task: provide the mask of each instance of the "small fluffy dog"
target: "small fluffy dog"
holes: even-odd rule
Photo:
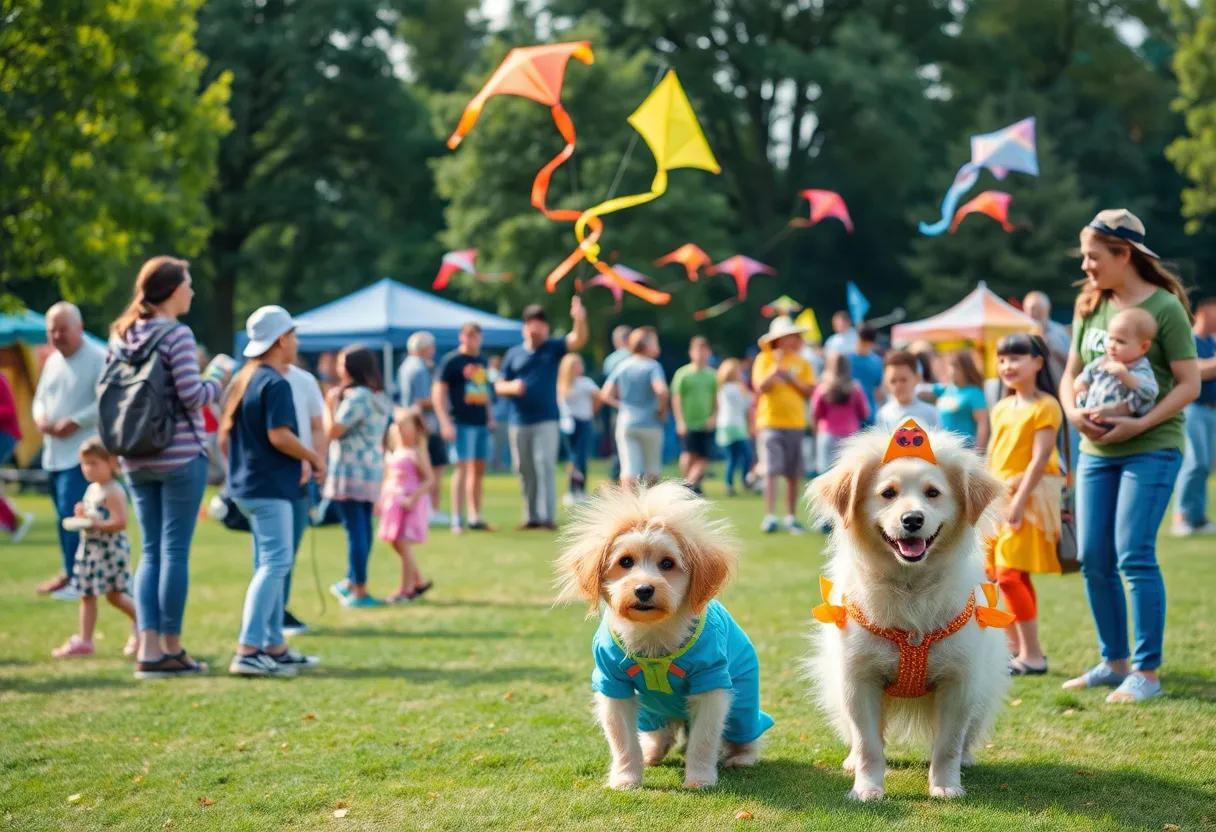
[[[659,765],[674,744],[677,728],[687,727],[685,788],[711,787],[717,783],[719,759],[725,767],[749,766],[757,762],[760,735],[774,723],[759,707],[759,662],[751,642],[715,597],[734,574],[738,546],[729,522],[711,517],[709,504],[678,483],[670,482],[635,491],[608,488],[578,508],[563,540],[563,552],[557,562],[561,600],[581,599],[591,605],[589,617],[604,609],[602,621],[593,640],[595,712],[611,747],[610,788],[627,789],[641,786],[644,765]]]
[[[835,467],[812,482],[807,491],[819,515],[835,527],[829,541],[828,579],[820,579],[824,604],[814,610],[815,618],[829,626],[817,627],[815,655],[807,663],[822,708],[851,750],[843,766],[855,776],[851,797],[863,801],[883,798],[885,773],[884,734],[930,741],[929,796],[945,798],[964,796],[959,767],[972,763],[972,751],[994,723],[1009,683],[1005,637],[1000,631],[1013,617],[996,608],[995,587],[986,584],[982,539],[992,525],[988,510],[1001,492],[1001,484],[985,471],[979,458],[949,432],[925,432],[910,420],[892,436],[873,430],[856,436],[843,446]]]

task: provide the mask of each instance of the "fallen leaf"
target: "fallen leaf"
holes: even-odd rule
[[[439,797],[439,794],[435,792],[428,792],[427,797],[431,799],[435,799]]]
[[[137,743],[141,742],[141,738],[139,737],[133,737],[130,742]]]
[[[986,749],[992,749],[996,747],[994,743],[986,743],[985,746]]]
[[[1019,707],[1022,703],[1023,700],[1019,698],[1020,699],[1015,699],[1010,703],[1011,707]]]
[[[285,742],[284,742],[279,745],[280,750],[287,750],[289,747],[289,743]]]
[[[347,816],[349,810],[344,808],[337,809],[333,812],[334,818],[343,818]]]
[[[1078,776],[1085,777],[1090,777],[1094,776],[1094,772],[1087,770],[1077,770],[1076,773]]]
[[[753,818],[753,816],[751,812],[744,810],[740,810],[735,813],[735,820],[749,820]]]
[[[1092,802],[1086,802],[1085,805],[1087,807],[1094,807],[1098,805],[1096,804],[1098,803],[1090,801]]]
[[[1180,827],[1176,824],[1166,823],[1164,827],[1165,832],[1178,832]]]
[[[174,823],[171,817],[170,819],[166,819],[163,825],[162,829],[171,829]]]
[[[1075,709],[1071,708],[1066,708],[1061,714],[1065,716],[1070,716],[1076,713]]]
[[[486,725],[487,728],[492,728],[496,727],[496,723],[491,722]]]
[[[485,755],[483,754],[479,754],[473,758],[474,763],[475,762],[479,762],[483,760]]]
[[[247,743],[243,742],[239,742],[236,747],[238,751],[245,751],[247,747]]]
[[[1002,791],[1008,791],[1010,787],[1006,784],[1001,784],[998,788]]]
[[[150,769],[150,763],[147,759],[142,761],[143,766],[143,770],[145,774],[149,773]]]
[[[264,794],[264,798],[265,798],[269,799],[271,796],[271,792],[267,792],[265,793]]]
[[[199,802],[200,807],[205,808],[215,805],[215,801],[211,800],[206,797],[200,797]]]
[[[314,721],[318,718],[314,714],[308,713],[303,716],[303,720],[308,721]]]
[[[343,800],[339,799],[340,800],[337,800],[335,804],[335,808],[345,808],[346,804]]]
[[[508,691],[503,698],[507,701],[512,701],[514,698],[514,694],[512,691]]]
[[[75,803],[81,800],[83,795],[79,793],[68,796],[67,802],[71,803]]]
[[[137,784],[144,782],[144,775],[138,775],[133,778],[133,782]]]

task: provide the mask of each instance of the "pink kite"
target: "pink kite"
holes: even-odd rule
[[[831,217],[838,219],[849,233],[853,233],[853,224],[846,205],[842,197],[836,192],[826,190],[808,189],[798,193],[810,203],[810,219],[795,218],[790,221],[790,225],[794,227],[809,227],[817,224],[824,219]]]
[[[603,274],[596,274],[578,287],[580,292],[588,288],[596,286],[608,289],[614,298],[614,306],[617,311],[621,310],[623,295],[623,289],[619,282]],[[633,283],[649,283],[649,277],[621,264],[615,264],[611,267],[619,276]]]
[[[729,274],[734,278],[737,290],[737,296],[726,300],[712,307],[694,313],[694,319],[699,320],[715,317],[746,300],[749,279],[757,274],[775,275],[776,271],[769,266],[742,255],[735,255],[706,269],[706,275]]]
[[[998,221],[1005,232],[1012,232],[1016,228],[1007,220],[1012,197],[1009,193],[997,191],[985,191],[959,208],[955,214],[948,231],[954,234],[967,214],[978,213],[984,214]]]
[[[655,261],[654,265],[661,266],[673,263],[677,263],[684,266],[689,280],[695,282],[699,276],[699,269],[711,264],[712,260],[704,251],[694,244],[689,243],[682,246]]]
[[[477,252],[476,248],[449,252],[443,255],[441,267],[432,285],[433,290],[441,290],[447,287],[453,275],[457,273],[468,273],[485,282],[502,282],[510,279],[510,275],[503,274],[493,275],[483,275],[476,272],[475,263]]]

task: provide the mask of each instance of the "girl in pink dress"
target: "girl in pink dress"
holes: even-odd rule
[[[379,538],[392,543],[402,562],[401,584],[398,592],[386,599],[387,603],[402,604],[416,600],[432,588],[432,583],[423,579],[411,547],[426,541],[431,510],[429,491],[433,483],[433,474],[427,450],[427,432],[421,415],[416,409],[400,410],[387,432],[384,478],[379,505],[380,521]]]

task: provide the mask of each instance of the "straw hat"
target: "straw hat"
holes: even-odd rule
[[[1089,225],[1089,227],[1102,233],[1124,240],[1147,256],[1154,259],[1160,259],[1158,255],[1144,244],[1145,236],[1145,227],[1142,221],[1128,210],[1124,209],[1110,209],[1099,212]]]
[[[776,340],[791,335],[802,335],[808,332],[807,328],[796,325],[790,317],[782,315],[774,318],[770,324],[769,331],[757,341],[762,348],[767,346]]]

